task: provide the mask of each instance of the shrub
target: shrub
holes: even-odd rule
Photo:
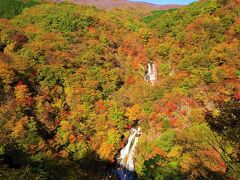
[[[236,71],[236,75],[240,80],[240,70],[238,70]]]
[[[174,144],[175,134],[176,133],[172,130],[168,130],[162,134],[157,138],[156,137],[155,143],[157,147],[167,152],[171,149]]]
[[[161,64],[160,67],[160,74],[165,75],[169,74],[171,70],[169,64]]]

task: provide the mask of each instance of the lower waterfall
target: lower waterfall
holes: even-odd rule
[[[128,141],[124,148],[120,151],[120,156],[118,159],[116,166],[112,167],[108,172],[110,178],[112,175],[116,176],[121,180],[134,180],[136,179],[134,171],[135,170],[134,163],[134,155],[138,141],[139,137],[141,134],[140,127],[136,128],[132,128],[131,130],[131,133],[128,139]]]

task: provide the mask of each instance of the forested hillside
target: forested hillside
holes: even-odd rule
[[[175,10],[153,12],[149,17],[143,17],[130,11],[114,9],[110,11],[99,10],[95,8],[65,3],[34,2],[9,16],[6,8],[0,13],[0,156],[0,179],[81,179],[106,179],[105,168],[117,156],[129,137],[129,127],[138,124],[143,131],[138,143],[135,160],[136,171],[138,179],[236,179],[240,177],[240,49],[240,3],[236,0],[208,0],[197,2]],[[154,84],[144,81],[148,61],[154,63],[158,69],[158,81]]]

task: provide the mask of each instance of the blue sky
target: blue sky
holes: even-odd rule
[[[146,2],[156,4],[188,4],[197,0],[131,0],[129,1],[133,1]]]

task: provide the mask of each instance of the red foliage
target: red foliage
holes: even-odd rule
[[[177,108],[176,104],[171,101],[169,101],[166,106],[172,111],[175,111]]]
[[[164,108],[163,113],[163,114],[168,115],[169,115],[170,111],[170,109],[168,108]]]
[[[190,97],[171,97],[171,99],[165,98],[163,99],[168,99],[167,103],[166,101],[164,101],[160,100],[160,101],[154,104],[154,109],[156,112],[165,113],[163,114],[172,116],[171,115],[172,112],[180,111],[180,112],[185,114],[182,109],[184,106],[188,106],[195,107],[197,106],[197,104],[194,100],[189,98]]]
[[[240,100],[240,90],[236,92],[234,96],[234,97],[236,100]]]
[[[178,119],[174,118],[175,119],[170,120],[170,126],[174,128],[176,128],[178,124]]]
[[[96,30],[93,26],[89,26],[88,28],[89,32],[95,33],[96,31]]]
[[[32,106],[34,101],[33,102],[33,98],[29,96],[27,98],[26,96],[25,103],[23,103],[27,106]]]
[[[31,73],[32,77],[36,77],[37,75],[37,71],[36,70],[32,70]]]
[[[16,88],[17,87],[24,85],[25,85],[23,81],[21,80],[16,84]]]
[[[72,112],[68,111],[67,110],[66,115],[70,116],[72,114],[70,113]]]
[[[12,40],[16,43],[14,48],[15,50],[22,47],[22,45],[28,41],[27,35],[26,37],[24,34],[16,33],[18,34],[13,35]]]
[[[19,33],[18,33],[14,35],[12,39],[14,42],[21,43],[22,44],[28,41],[28,39],[26,35]]]
[[[136,81],[134,77],[135,76],[131,76],[124,82],[129,85],[131,84],[134,84]]]

